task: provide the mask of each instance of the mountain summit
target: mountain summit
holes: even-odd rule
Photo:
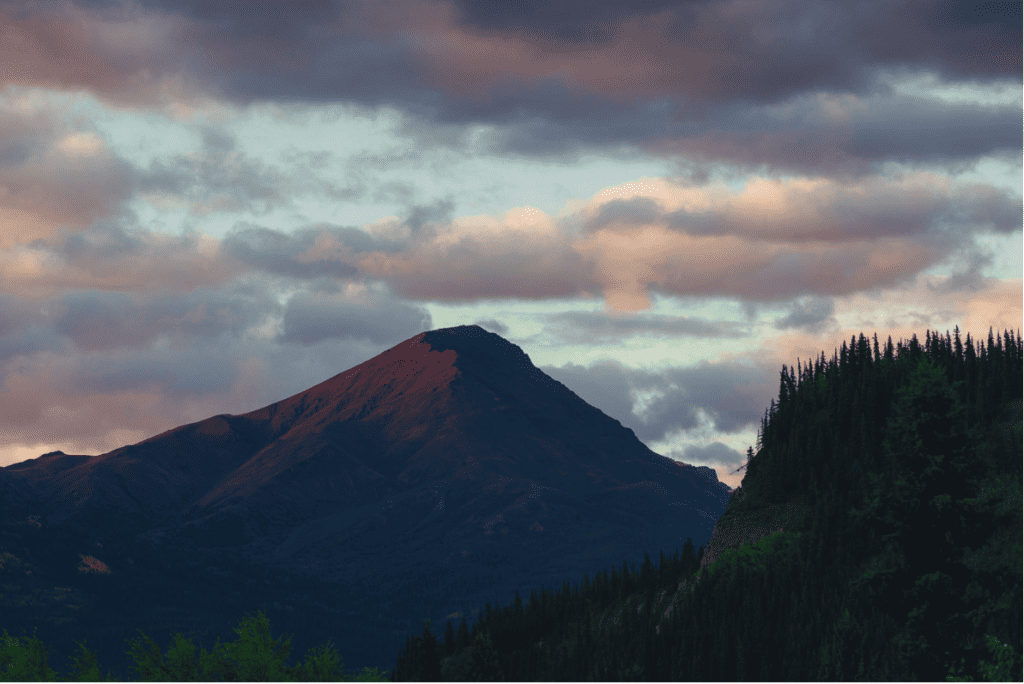
[[[538,369],[518,346],[475,325],[423,332],[303,392],[244,415],[218,415],[94,457],[51,454],[0,469],[0,484],[31,500],[30,510],[49,525],[74,525],[98,541],[133,538],[169,563],[210,568],[229,558],[282,572],[344,581],[350,588],[386,585],[393,598],[406,597],[429,615],[472,607],[521,587],[551,586],[632,557],[676,551],[691,537],[695,545],[707,543],[716,519],[725,511],[730,491],[709,468],[689,466],[652,452],[629,430]]]

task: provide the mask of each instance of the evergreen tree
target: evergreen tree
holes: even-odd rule
[[[502,681],[502,672],[499,661],[498,653],[487,632],[480,632],[475,637],[468,670],[468,681]]]
[[[421,638],[422,644],[419,654],[416,670],[417,681],[439,681],[441,673],[439,650],[436,638],[430,631],[431,620],[425,618],[423,622],[424,630]]]
[[[468,629],[464,613],[456,634],[456,645],[458,649],[468,648],[471,643]]]
[[[455,652],[456,646],[455,633],[450,620],[447,620],[444,635],[444,653],[446,657],[450,657]]]

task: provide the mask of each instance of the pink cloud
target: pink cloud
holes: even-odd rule
[[[183,25],[181,21],[169,16],[148,12],[122,10],[103,15],[85,10],[69,2],[59,5],[43,6],[33,4],[31,11],[8,3],[0,6],[0,65],[0,85],[39,86],[64,90],[87,89],[122,103],[153,104],[167,93],[168,84],[161,81],[177,72],[169,60],[177,48],[176,42]]]
[[[1001,229],[1014,200],[986,186],[956,183],[927,172],[899,178],[866,177],[854,185],[827,178],[753,179],[740,192],[721,186],[678,188],[653,178],[602,191],[557,219],[511,212],[504,217],[462,217],[437,234],[432,242],[409,244],[403,252],[339,253],[371,277],[385,281],[399,294],[408,298],[462,301],[491,297],[554,298],[602,292],[609,311],[636,311],[648,308],[650,289],[683,296],[724,296],[756,301],[783,300],[806,294],[839,295],[896,286],[943,259],[969,239],[970,230],[989,223]],[[956,222],[966,223],[964,232],[947,233]]]
[[[36,298],[54,297],[77,289],[141,293],[152,292],[190,292],[199,287],[225,284],[244,272],[244,267],[222,258],[217,251],[220,241],[204,235],[168,236],[143,230],[132,231],[127,245],[118,239],[119,235],[93,231],[83,240],[75,232],[62,228],[42,244],[14,246],[0,252],[0,272],[4,273],[6,293]],[[74,251],[69,247],[73,240],[77,246]]]

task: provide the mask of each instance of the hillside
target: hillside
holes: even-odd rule
[[[781,370],[779,396],[766,410],[756,448],[750,448],[746,475],[716,526],[707,548],[694,553],[691,547],[658,562],[603,571],[591,582],[535,590],[526,603],[519,597],[504,607],[485,605],[472,626],[446,624],[442,642],[425,625],[423,634],[410,635],[392,673],[396,680],[488,681],[671,680],[676,681],[789,680],[943,681],[947,678],[1021,680],[1022,530],[1022,353],[1019,333],[961,342],[958,329],[953,338],[926,331],[925,341],[871,343],[862,334],[832,356]]]

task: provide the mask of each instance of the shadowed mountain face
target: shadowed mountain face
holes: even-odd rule
[[[220,557],[282,572],[307,575],[356,587],[387,583],[395,612],[401,610],[403,596],[415,594],[433,616],[481,605],[484,599],[506,601],[515,587],[557,586],[630,558],[639,566],[644,554],[672,553],[690,537],[696,545],[705,544],[730,495],[711,469],[688,466],[653,453],[627,429],[536,368],[521,348],[474,325],[424,332],[304,392],[244,415],[219,415],[95,457],[51,454],[0,469],[0,492],[48,525],[73,525],[94,540],[130,539],[166,563],[215,565]],[[433,575],[425,587],[422,573]]]

